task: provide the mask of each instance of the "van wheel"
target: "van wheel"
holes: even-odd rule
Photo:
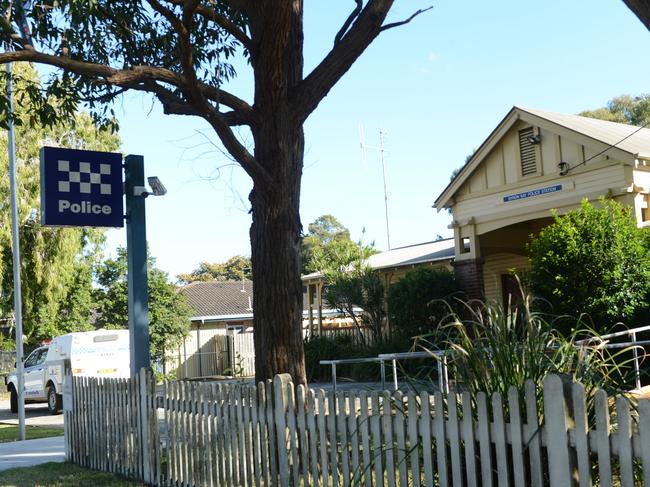
[[[62,395],[57,394],[53,386],[48,386],[47,399],[47,403],[49,412],[53,415],[57,414],[62,408]]]
[[[17,413],[18,411],[18,401],[17,394],[16,390],[12,387],[10,393],[10,409],[11,413]]]

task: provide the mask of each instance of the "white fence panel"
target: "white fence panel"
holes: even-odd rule
[[[609,485],[632,486],[648,479],[650,460],[650,402],[642,399],[634,410],[624,396],[612,401],[600,390],[593,397],[593,406],[588,407],[583,386],[566,384],[558,376],[548,376],[541,392],[528,383],[522,395],[512,388],[505,399],[498,394],[489,395],[409,393],[350,391],[336,393],[295,388],[286,375],[256,386],[182,381],[166,382],[157,389],[150,374],[142,373],[133,380],[73,378],[71,408],[66,408],[66,454],[71,461],[90,468],[115,472],[155,485],[257,486],[439,486],[522,486]],[[543,403],[543,423],[537,405]]]

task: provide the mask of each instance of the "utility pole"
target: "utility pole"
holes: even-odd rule
[[[13,273],[16,345],[17,398],[19,426],[19,441],[25,440],[24,380],[23,351],[22,295],[20,270],[21,266],[17,192],[15,149],[15,133],[13,119],[13,98],[12,75],[12,64],[7,62],[6,67],[7,80],[6,88],[9,105],[8,136],[8,151],[12,229]]]

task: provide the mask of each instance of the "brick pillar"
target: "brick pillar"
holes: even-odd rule
[[[467,300],[479,299],[484,301],[484,292],[483,267],[484,259],[480,258],[472,259],[456,260],[452,263],[457,281],[460,285],[461,290],[465,293]]]

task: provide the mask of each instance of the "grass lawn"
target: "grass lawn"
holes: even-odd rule
[[[26,426],[26,439],[33,439],[57,436],[62,436],[64,433],[63,428],[31,426]],[[0,443],[12,442],[18,440],[18,425],[0,424]]]
[[[124,479],[109,473],[98,472],[82,468],[70,463],[47,463],[35,467],[19,468],[2,471],[0,475],[0,486],[5,487],[78,487],[86,486],[129,487],[137,487],[144,486],[144,484]]]

